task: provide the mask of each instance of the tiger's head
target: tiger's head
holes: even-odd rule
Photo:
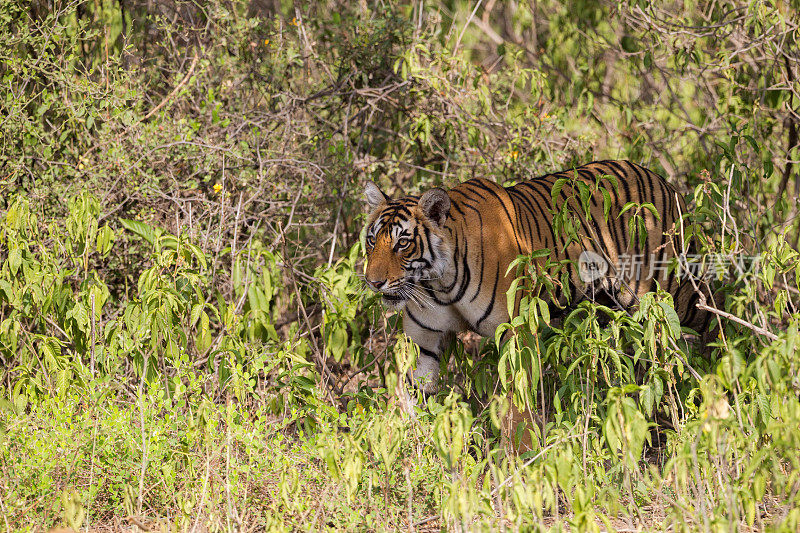
[[[451,264],[451,248],[447,232],[444,228],[450,209],[450,199],[446,192],[439,188],[431,189],[420,197],[408,196],[393,201],[373,183],[367,183],[364,196],[373,211],[368,219],[365,237],[367,260],[365,275],[366,284],[374,291],[381,293],[384,305],[397,309],[403,308],[408,300],[419,300],[425,295],[417,287],[420,282],[438,280]]]

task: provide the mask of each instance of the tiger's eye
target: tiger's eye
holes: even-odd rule
[[[411,240],[407,238],[403,237],[398,239],[396,244],[395,247],[396,250],[402,250],[406,248],[411,244]]]

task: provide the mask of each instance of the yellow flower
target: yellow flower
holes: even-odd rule
[[[215,194],[219,194],[219,193],[222,189],[222,185],[219,183],[215,183],[213,187]]]
[[[268,46],[270,41],[268,40],[270,39],[265,39],[264,41],[264,45],[267,46]]]
[[[519,154],[517,150],[512,150],[510,153],[510,155],[511,159],[515,160],[518,158]]]
[[[291,24],[291,25],[296,26],[298,25],[298,22],[296,17],[293,17]]]

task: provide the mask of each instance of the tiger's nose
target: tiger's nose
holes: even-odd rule
[[[366,278],[367,283],[371,286],[376,290],[378,290],[386,284],[386,279],[370,279]]]

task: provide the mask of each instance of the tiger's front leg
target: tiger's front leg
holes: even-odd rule
[[[439,366],[441,356],[456,332],[463,330],[463,322],[459,315],[450,307],[435,306],[431,308],[423,308],[415,304],[409,304],[406,308],[403,319],[403,325],[404,333],[418,345],[420,354],[416,366],[411,375],[411,380],[413,385],[427,395],[438,391],[439,383]]]

